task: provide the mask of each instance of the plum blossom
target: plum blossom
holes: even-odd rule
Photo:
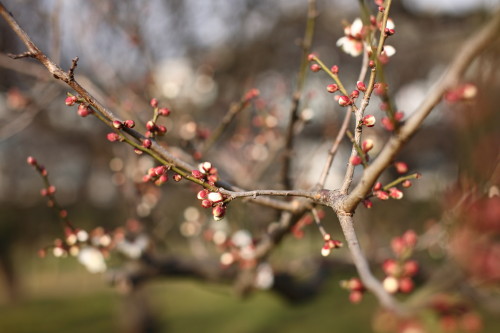
[[[356,18],[351,25],[344,28],[344,32],[345,36],[338,39],[336,45],[342,48],[343,51],[352,56],[355,57],[359,56],[363,50],[363,38],[362,36],[363,24],[360,18]]]
[[[104,272],[107,268],[104,258],[103,254],[96,248],[91,246],[87,246],[80,249],[78,256],[78,261],[87,268],[88,271],[92,273],[100,273]]]

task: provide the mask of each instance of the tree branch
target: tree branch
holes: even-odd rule
[[[346,212],[352,212],[359,203],[370,191],[373,185],[387,166],[400,150],[403,146],[415,133],[432,110],[440,101],[445,92],[456,84],[476,57],[485,49],[492,44],[494,40],[500,36],[500,12],[497,12],[491,21],[482,29],[468,40],[457,53],[456,57],[441,78],[431,90],[422,103],[404,125],[400,127],[399,131],[392,136],[386,144],[385,147],[373,161],[371,165],[366,168],[359,183],[342,203],[342,210]]]

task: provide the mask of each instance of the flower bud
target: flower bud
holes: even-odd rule
[[[382,190],[378,190],[380,191],[375,191],[374,194],[378,199],[383,200],[388,200],[389,198],[389,197],[388,193]]]
[[[381,120],[381,122],[384,128],[389,131],[393,131],[395,128],[394,123],[387,117],[383,117]]]
[[[363,141],[361,147],[363,152],[366,153],[370,151],[374,146],[373,140],[371,139],[367,139]]]
[[[360,291],[351,291],[349,295],[349,301],[354,304],[360,303],[363,297],[363,293]]]
[[[221,205],[216,205],[218,206],[213,207],[212,212],[214,219],[214,220],[218,221],[224,218],[226,210],[226,208],[225,207]]]
[[[398,200],[403,198],[403,192],[396,188],[397,187],[393,187],[389,189],[389,196],[394,199],[398,199]]]
[[[372,201],[368,200],[370,199],[367,199],[363,200],[363,205],[367,208],[369,209],[373,207],[373,205]]]
[[[73,106],[77,101],[77,97],[75,96],[68,96],[65,100],[65,104],[68,106]]]
[[[152,146],[152,141],[149,139],[145,139],[144,141],[143,139],[142,146],[148,149]]]
[[[333,93],[337,91],[339,89],[337,84],[331,84],[327,85],[327,90],[329,93]]]
[[[402,182],[402,186],[406,188],[408,188],[412,186],[412,182],[410,180],[406,180]]]
[[[358,97],[359,97],[359,91],[357,90],[353,90],[350,95],[350,97],[354,99]]]
[[[362,159],[359,155],[355,155],[350,158],[350,163],[355,166],[360,164],[362,163]]]
[[[91,114],[92,112],[92,110],[87,106],[83,104],[80,104],[77,111],[78,115],[82,117],[85,117]]]
[[[192,170],[192,172],[191,173],[194,178],[198,179],[202,179],[204,178],[204,174],[198,170]]]
[[[182,176],[180,174],[176,174],[173,176],[173,180],[177,182],[178,182],[182,180]]]
[[[375,125],[376,121],[376,120],[375,116],[371,115],[365,115],[362,119],[362,124],[368,127],[373,127]]]
[[[154,108],[158,107],[158,100],[156,98],[152,98],[150,101],[150,105]]]
[[[158,110],[158,114],[161,116],[165,116],[165,117],[170,115],[171,111],[167,108],[161,108]]]
[[[321,255],[324,257],[328,256],[331,252],[331,248],[327,245],[325,244],[321,249]]]
[[[208,195],[209,191],[206,189],[204,189],[200,191],[197,194],[197,198],[200,200],[206,199]]]
[[[146,125],[147,130],[152,131],[154,131],[156,128],[156,124],[151,120],[147,122]]]
[[[359,81],[357,81],[357,85],[356,85],[358,90],[363,92],[366,91],[366,87],[364,83],[365,82]]]
[[[407,277],[405,277],[399,280],[399,291],[403,293],[410,293],[414,288],[414,284],[411,278]]]
[[[116,120],[115,119],[112,123],[113,127],[117,129],[119,129],[123,127],[123,125],[120,121]]]
[[[394,168],[395,166],[396,170],[399,174],[403,174],[408,172],[408,165],[404,162],[399,161],[394,163]]]
[[[346,106],[352,104],[352,102],[348,96],[343,95],[339,97],[338,102],[340,106]]]
[[[378,191],[382,189],[382,183],[380,182],[376,182],[373,187],[373,191]]]
[[[207,208],[212,207],[213,203],[209,200],[208,199],[204,199],[201,201],[201,205],[203,208]]]
[[[223,201],[224,199],[221,193],[219,192],[210,192],[208,195],[208,200],[209,200],[214,203],[218,203]]]
[[[127,128],[134,128],[135,126],[135,122],[132,120],[126,120],[125,119],[124,124]]]
[[[107,134],[107,139],[111,142],[119,141],[120,140],[120,136],[116,133],[112,132]]]
[[[398,291],[399,287],[399,283],[397,279],[391,276],[384,278],[382,285],[383,283],[383,288],[389,293],[395,293]]]
[[[313,72],[317,72],[321,70],[321,67],[317,64],[312,64],[310,67],[310,68]]]
[[[418,262],[414,260],[410,260],[406,262],[405,262],[403,266],[403,274],[407,277],[411,277],[415,275],[418,272],[419,268]]]
[[[35,166],[37,165],[37,161],[34,157],[30,156],[27,159],[27,163],[30,165]]]
[[[337,75],[339,71],[339,67],[336,65],[335,65],[331,67],[331,72],[336,75],[336,73]]]

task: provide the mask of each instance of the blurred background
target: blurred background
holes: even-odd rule
[[[367,296],[360,305],[349,305],[346,292],[337,285],[339,280],[355,275],[346,249],[333,253],[325,283],[300,305],[271,292],[257,292],[242,301],[229,286],[173,277],[153,279],[132,294],[119,284],[113,287],[108,274],[90,274],[73,258],[38,257],[36,252],[64,236],[57,217],[40,195],[42,180],[25,161],[32,154],[47,168],[61,204],[68,209],[73,224],[88,231],[95,228],[137,230],[147,236],[148,252],[189,255],[196,251],[194,236],[203,235],[201,230],[222,228],[227,236],[243,228],[255,236],[277,217],[272,210],[240,203],[233,204],[223,225],[211,226],[209,213],[201,210],[192,185],[170,182],[160,187],[141,184],[142,175],[154,164],[148,157],[137,156],[129,147],[106,141],[107,128],[92,117],[83,119],[63,103],[69,88],[55,81],[35,60],[11,60],[6,53],[24,53],[25,48],[2,19],[0,32],[0,332],[123,332],[132,331],[130,322],[142,321],[142,331],[159,332],[302,332],[306,329],[334,328],[341,331],[388,331],[377,323],[375,298]],[[104,1],[8,0],[3,3],[42,50],[65,70],[76,55],[80,58],[75,76],[99,101],[125,119],[134,119],[140,130],[153,114],[148,102],[153,96],[173,111],[165,123],[169,133],[161,140],[172,150],[190,159],[201,139],[216,127],[229,108],[253,87],[261,90],[258,99],[238,116],[230,128],[202,159],[212,161],[223,178],[247,188],[278,188],[282,150],[301,53],[299,45],[306,26],[307,0],[168,1],[116,0]],[[481,199],[498,190],[499,124],[500,45],[492,45],[467,73],[467,80],[478,87],[478,96],[473,102],[440,104],[398,158],[423,175],[400,201],[377,202],[370,212],[361,207],[356,214],[362,246],[373,254],[373,260],[388,254],[389,240],[410,227],[426,237],[418,256],[429,272],[449,261],[479,293],[465,299],[482,314],[485,333],[500,330],[498,302],[491,301],[500,280],[498,199]],[[398,32],[387,42],[397,50],[385,69],[389,92],[397,109],[410,116],[467,38],[480,28],[498,8],[498,0],[443,1],[411,0],[395,1],[390,11]],[[344,114],[324,87],[331,82],[324,73],[308,73],[300,108],[302,123],[294,156],[293,177],[296,188],[306,189],[317,181],[329,147],[339,128]],[[362,59],[343,54],[335,44],[343,34],[343,27],[359,16],[358,2],[344,0],[319,1],[313,50],[328,65],[339,64],[341,77],[348,89],[354,89]],[[269,259],[275,270],[282,269],[308,282],[311,264],[319,261],[320,235],[313,225],[305,228],[303,239],[288,237]],[[326,188],[339,187],[350,149],[347,139],[338,154]],[[469,265],[481,256],[472,250],[462,253],[471,237],[492,246],[476,250],[489,256],[485,267]],[[365,132],[381,148],[388,135],[379,125]],[[135,264],[130,258],[112,257],[108,264],[111,270]],[[326,211],[325,227],[341,239],[335,217]],[[368,111],[381,120],[380,100],[374,98]],[[466,227],[478,220],[484,221],[480,231]],[[390,168],[384,179],[391,180],[397,174]],[[212,248],[210,256],[221,255]]]

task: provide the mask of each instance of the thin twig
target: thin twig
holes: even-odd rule
[[[295,131],[296,125],[299,120],[299,107],[303,88],[307,72],[308,56],[310,52],[314,34],[315,21],[317,16],[316,5],[316,0],[309,0],[307,20],[306,28],[304,38],[301,44],[302,46],[302,53],[301,62],[297,78],[296,89],[293,95],[292,106],[290,112],[290,120],[288,124],[286,135],[286,141],[281,174],[282,182],[286,190],[292,188],[292,182],[290,177],[291,163],[293,155]]]

